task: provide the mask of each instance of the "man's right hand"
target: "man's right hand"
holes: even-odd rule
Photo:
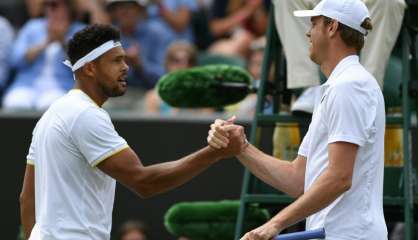
[[[211,126],[207,140],[208,144],[213,148],[221,152],[223,157],[231,157],[240,154],[245,148],[248,144],[243,127],[238,125],[233,124],[235,117],[233,117],[225,121],[218,118]]]

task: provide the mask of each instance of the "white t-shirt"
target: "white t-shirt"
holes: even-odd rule
[[[387,230],[383,213],[383,190],[385,117],[384,98],[375,78],[360,65],[358,57],[353,55],[347,57],[340,61],[325,84],[321,88],[322,95],[321,101],[314,111],[311,124],[299,150],[299,155],[307,157],[305,180],[305,192],[309,189],[319,176],[328,168],[328,144],[336,142],[349,142],[359,146],[355,162],[351,189],[343,194],[327,207],[318,212],[307,219],[307,229],[326,227],[327,240],[382,240],[387,239]]]
[[[38,122],[33,132],[32,141],[27,158],[29,164],[35,164],[35,203],[36,223],[31,235],[31,240],[96,240],[110,239],[112,216],[115,188],[115,180],[95,167],[102,161],[114,154],[128,147],[126,141],[116,132],[107,112],[95,104],[86,94],[79,90],[71,90],[68,94],[58,100],[46,111]]]

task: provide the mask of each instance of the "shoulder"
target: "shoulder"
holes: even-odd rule
[[[381,90],[375,78],[363,68],[360,66],[352,69],[355,73],[348,71],[342,74],[330,85],[326,91],[326,96],[325,100],[328,104],[327,103],[328,108],[339,108],[341,107],[346,109],[351,108],[365,108],[373,106],[377,104],[383,98]]]
[[[9,21],[5,18],[0,16],[0,28],[3,32],[3,30],[12,31],[13,29]]]
[[[91,105],[86,105],[80,112],[77,117],[78,121],[81,121],[86,122],[89,124],[97,124],[99,123],[94,121],[100,121],[100,122],[104,121],[110,123],[111,123],[111,120],[109,115],[105,110],[95,106]]]
[[[371,91],[375,91],[376,89],[380,89],[378,85],[377,81],[364,67],[359,64],[351,66],[339,75],[330,85],[329,90],[340,93],[345,95],[366,93]]]
[[[90,119],[93,125],[96,118],[92,118],[95,116],[101,116],[102,118],[107,116],[101,111],[104,111],[82,95],[71,91],[62,97],[52,104],[49,110],[55,113],[67,122],[71,129],[74,123],[80,120],[83,120],[83,124],[89,124],[90,126],[89,119]]]
[[[378,87],[377,81],[374,76],[370,73],[360,64],[357,64],[350,66],[347,70],[343,72],[341,78],[343,80],[339,82],[346,82],[355,85],[362,85],[366,87]]]
[[[37,30],[37,29],[46,27],[47,24],[47,20],[44,18],[34,18],[36,19],[32,19],[28,20],[24,25],[23,24],[22,31],[27,30]]]

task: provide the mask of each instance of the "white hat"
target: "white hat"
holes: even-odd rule
[[[325,16],[331,18],[360,32],[365,35],[368,31],[364,28],[361,25],[365,19],[369,17],[369,13],[367,7],[362,1],[358,0],[323,0],[317,4],[313,10],[302,10],[294,11],[294,16],[299,17],[304,17]]]

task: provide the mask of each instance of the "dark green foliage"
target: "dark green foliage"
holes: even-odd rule
[[[239,207],[239,201],[222,201],[218,202],[189,202],[179,203],[171,207],[166,213],[164,222],[167,230],[172,234],[176,236],[184,236],[194,240],[230,240],[234,238],[235,225]],[[247,219],[245,227],[245,230],[251,230],[265,223],[269,218],[268,210],[257,208],[255,205],[250,207],[247,213]]]
[[[157,90],[162,99],[171,106],[178,107],[194,108],[201,107],[220,107],[235,103],[240,101],[246,97],[251,79],[250,75],[243,68],[226,65],[209,65],[206,66],[177,71],[166,75],[161,78],[157,85]],[[230,88],[220,88],[219,86],[226,83],[240,83],[246,87],[244,89]]]

